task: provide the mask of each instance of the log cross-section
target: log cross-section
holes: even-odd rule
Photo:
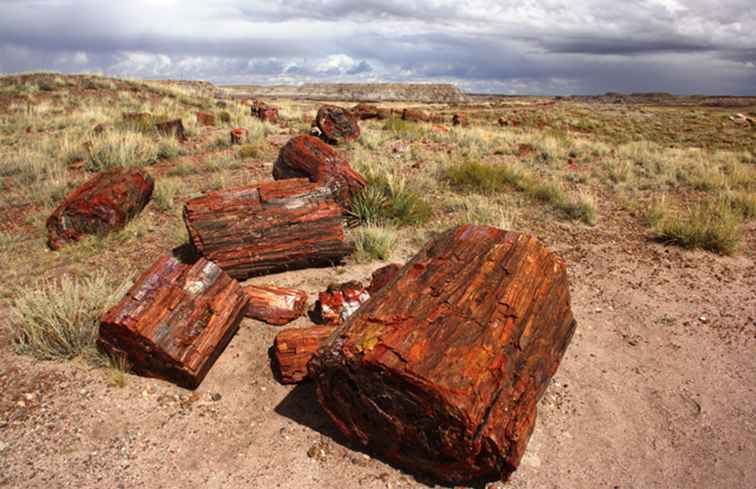
[[[507,477],[519,464],[534,425],[537,403],[558,366],[575,329],[565,264],[535,238],[485,226],[457,226],[425,246],[400,272],[398,276],[366,303],[338,330],[308,364],[310,377],[315,381],[321,405],[344,434],[394,462],[451,482]]]
[[[125,356],[132,369],[138,374],[165,379],[187,388],[194,388],[198,386],[237,330],[249,300],[237,282],[213,263],[201,258],[193,264],[185,264],[172,256],[164,256],[143,273],[121,301],[104,315],[99,328],[98,345],[109,354]]]
[[[187,202],[184,208],[183,215],[192,243],[201,254],[217,264],[234,278],[241,279],[273,272],[316,266],[327,266],[340,261],[354,249],[346,240],[344,232],[343,210],[334,199],[331,190],[303,179],[287,179],[278,181],[254,184],[250,186],[213,192]]]

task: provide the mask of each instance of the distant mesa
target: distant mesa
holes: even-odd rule
[[[380,102],[404,101],[431,103],[463,103],[469,101],[468,97],[462,90],[451,84],[400,83],[307,83],[300,85],[229,85],[222,87],[232,96],[271,97],[333,101]]]

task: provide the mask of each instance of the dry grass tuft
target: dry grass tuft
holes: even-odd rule
[[[658,203],[651,208],[648,217],[649,222],[653,225],[654,237],[658,241],[679,246],[690,249],[698,248],[724,255],[731,255],[737,252],[743,239],[742,220],[739,213],[724,199],[708,199],[695,204],[684,212],[677,211],[664,202]]]
[[[362,263],[378,260],[385,261],[389,260],[396,245],[398,240],[396,231],[390,227],[385,226],[367,225],[359,228],[353,232],[353,238],[355,249],[354,257],[357,262]]]

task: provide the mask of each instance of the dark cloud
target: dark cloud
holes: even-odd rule
[[[97,71],[118,75],[151,78],[200,78],[218,82],[291,83],[307,81],[450,81],[472,90],[520,93],[587,93],[609,91],[654,91],[756,94],[756,13],[751,0],[632,0],[620,3],[601,0],[546,0],[539,2],[493,2],[481,0],[305,0],[247,1],[238,0],[163,2],[104,2],[92,0],[8,0],[0,2],[0,72],[46,69],[68,72]]]

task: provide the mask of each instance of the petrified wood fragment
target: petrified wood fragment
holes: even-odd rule
[[[326,343],[330,336],[337,328],[336,326],[314,326],[305,328],[292,328],[281,331],[275,338],[272,353],[272,365],[276,378],[285,384],[292,384],[301,382],[308,377],[307,365],[319,349]]]
[[[467,119],[464,113],[456,113],[453,115],[452,122],[453,126],[459,126],[466,127],[467,125]]]
[[[344,108],[331,105],[324,105],[318,111],[316,118],[316,123],[321,132],[323,139],[330,144],[337,144],[357,140],[361,133],[357,118],[348,110]]]
[[[314,309],[315,322],[322,324],[339,325],[356,311],[363,303],[367,301],[370,297],[366,289],[360,282],[355,281],[351,281],[340,284],[332,284],[328,286],[326,290],[320,293]]]
[[[278,158],[273,167],[273,177],[277,180],[292,178],[307,178],[312,182],[323,184],[331,189],[339,202],[345,209],[349,208],[353,197],[367,185],[367,181],[350,166],[349,162],[340,156],[333,148],[316,137],[307,135],[303,135],[292,138],[281,148]]]
[[[360,103],[354,106],[351,111],[358,119],[362,120],[377,119],[382,120],[387,118],[391,115],[391,111],[371,104]]]
[[[307,294],[303,291],[295,289],[270,286],[264,286],[250,285],[243,288],[250,301],[247,309],[246,316],[255,319],[274,325],[285,325],[303,315],[307,305]]]
[[[263,102],[259,100],[253,100],[251,108],[251,114],[261,120],[269,122],[273,124],[277,123],[278,119],[278,109]]]
[[[216,119],[215,115],[211,113],[201,112],[197,112],[196,115],[198,124],[204,126],[216,126]]]
[[[81,239],[84,235],[105,234],[122,228],[145,207],[151,198],[154,187],[154,179],[139,169],[128,169],[119,167],[100,173],[70,193],[63,202],[49,217],[46,224],[48,232],[48,246],[56,250],[67,243]]]
[[[419,110],[411,109],[403,109],[401,118],[406,121],[419,122],[430,122],[430,116],[424,112]]]
[[[213,263],[201,258],[195,264],[184,264],[172,256],[164,256],[142,275],[121,301],[102,317],[97,344],[109,354],[125,356],[134,372],[144,375],[165,379],[187,388],[196,388],[234,335],[244,314],[248,299],[237,282]]]
[[[576,327],[571,311],[566,265],[535,238],[486,226],[463,225],[452,229],[425,246],[400,272],[398,277],[359,309],[334,335],[308,364],[309,374],[316,383],[320,403],[344,434],[394,462],[454,483],[476,479],[497,479],[508,476],[519,464],[534,425],[537,402],[555,372]]]
[[[244,128],[236,128],[230,131],[230,143],[233,145],[241,145],[246,139],[248,134],[248,130]]]
[[[371,297],[373,296],[379,291],[388,285],[397,277],[402,266],[398,264],[389,264],[374,271],[371,276],[371,283],[367,290]]]
[[[158,133],[165,136],[172,136],[176,138],[181,141],[185,141],[187,138],[183,124],[182,119],[175,119],[157,123],[156,122],[155,127]]]
[[[259,183],[246,187],[217,191],[189,201],[184,208],[183,215],[192,243],[201,254],[217,264],[234,278],[241,279],[272,272],[315,266],[327,266],[340,261],[354,249],[345,239],[343,223],[343,209],[334,199],[329,189],[303,179],[288,179],[278,181]]]

